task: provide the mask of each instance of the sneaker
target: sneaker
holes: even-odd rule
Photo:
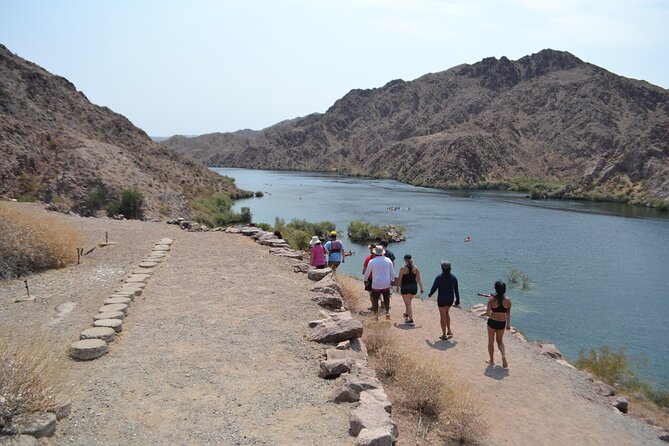
[[[391,318],[390,314],[386,314],[385,317],[386,320],[390,320]]]
[[[413,320],[411,319],[407,319],[406,324],[412,326],[416,325],[415,324]]]

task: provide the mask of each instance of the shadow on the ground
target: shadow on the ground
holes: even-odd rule
[[[487,365],[484,372],[484,375],[492,378],[497,380],[501,380],[509,375],[509,370],[497,365]]]
[[[422,328],[422,326],[416,325],[410,325],[404,324],[394,323],[394,327],[403,330],[412,330]]]
[[[445,351],[457,345],[457,341],[451,340],[453,339],[446,340],[442,340],[432,341],[428,339],[426,339],[426,344],[430,347],[438,350]]]

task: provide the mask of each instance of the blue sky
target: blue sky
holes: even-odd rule
[[[409,81],[429,72],[441,71],[462,63],[473,63],[487,56],[517,58],[548,48],[563,50],[623,76],[645,80],[669,88],[669,0],[552,1],[528,0],[497,1],[487,0],[297,0],[193,1],[0,0],[0,42],[17,54],[69,79],[92,101],[123,114],[151,135],[196,134],[245,128],[259,129],[283,120],[326,110],[334,101],[354,88],[374,88],[398,77]]]

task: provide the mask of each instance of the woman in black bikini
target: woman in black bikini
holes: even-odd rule
[[[505,282],[498,281],[494,283],[495,291],[495,295],[488,295],[488,300],[486,314],[488,317],[487,325],[488,337],[488,349],[489,357],[488,364],[494,365],[494,344],[495,338],[502,357],[502,366],[507,369],[508,365],[505,355],[505,347],[503,341],[504,330],[510,330],[510,313],[512,304],[510,299],[505,296],[506,288]]]
[[[409,253],[404,256],[405,265],[400,269],[397,284],[405,304],[405,311],[404,315],[406,325],[414,325],[412,308],[411,304],[418,291],[418,287],[420,286],[420,292],[423,293],[423,285],[419,269],[413,264],[412,256]]]

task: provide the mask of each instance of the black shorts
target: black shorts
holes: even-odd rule
[[[400,290],[401,294],[410,294],[414,295],[417,294],[418,288],[416,283],[411,283],[407,284],[402,284],[400,288]]]
[[[454,304],[454,300],[453,298],[451,299],[441,298],[439,297],[437,302],[439,307],[450,307]]]
[[[372,289],[371,292],[371,297],[375,299],[379,299],[382,295],[385,299],[389,299],[390,297],[390,289],[376,290]]]
[[[332,267],[332,266],[336,267],[340,266],[341,262],[342,261],[328,261],[328,267]]]
[[[495,330],[504,330],[506,326],[506,321],[499,321],[488,318],[487,325],[491,328]]]

